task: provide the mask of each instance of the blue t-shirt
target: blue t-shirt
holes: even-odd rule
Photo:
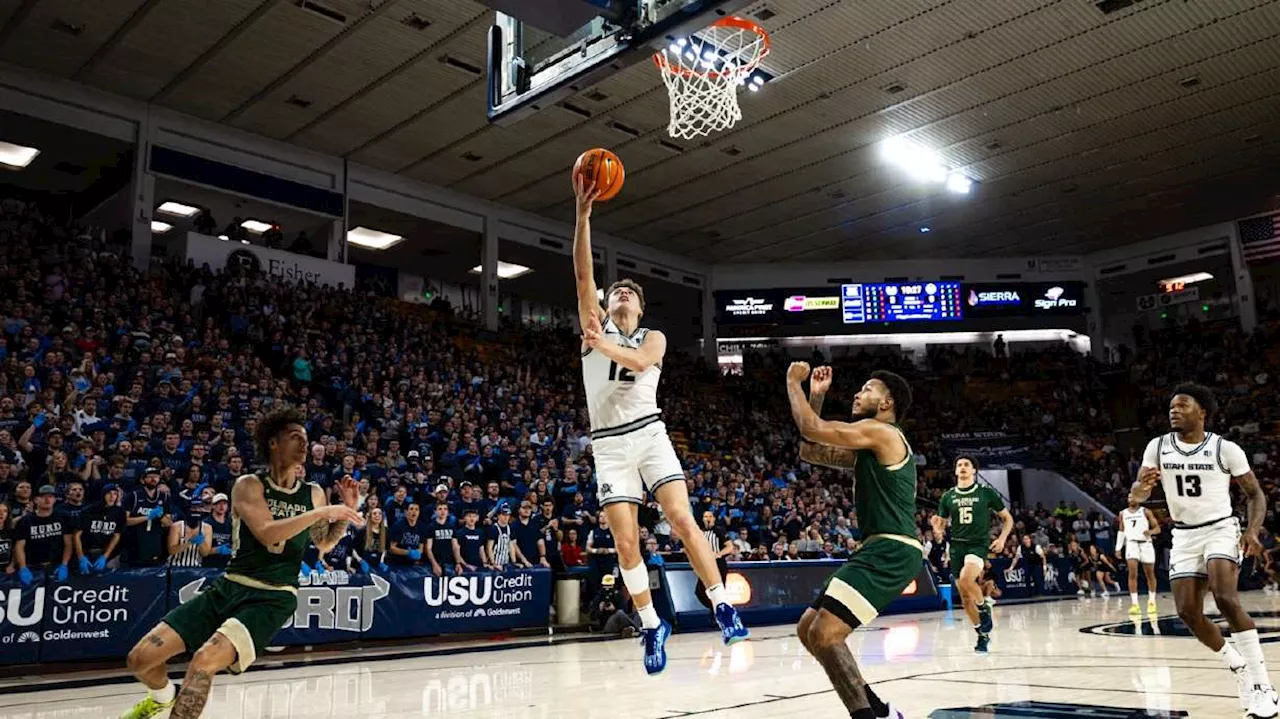
[[[428,529],[426,536],[433,540],[432,553],[437,562],[442,566],[448,566],[454,564],[454,556],[452,546],[452,541],[455,535],[456,527],[454,523],[447,520],[444,524],[440,524],[434,517],[427,523]]]
[[[469,528],[465,526],[458,526],[454,533],[454,538],[458,541],[461,555],[463,562],[478,568],[482,566],[481,555],[481,549],[484,545],[485,537],[484,530],[480,527]]]
[[[405,550],[421,549],[425,541],[427,529],[424,522],[420,520],[414,525],[410,525],[407,521],[401,520],[390,528],[388,549],[394,544]],[[394,554],[389,551],[388,556],[389,561],[399,564],[413,564],[414,562],[407,557]]]
[[[540,556],[537,546],[538,540],[542,538],[541,523],[538,517],[531,517],[526,525],[519,519],[514,519],[511,524],[513,538],[525,559],[531,563],[538,563]]]

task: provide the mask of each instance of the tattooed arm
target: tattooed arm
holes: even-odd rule
[[[841,448],[817,443],[802,439],[800,443],[800,459],[810,464],[839,469],[851,469],[855,466],[857,451],[852,449]]]
[[[1258,534],[1265,521],[1266,513],[1266,498],[1257,478],[1251,470],[1235,478],[1246,497],[1247,505],[1247,526],[1244,531],[1241,544],[1248,556],[1259,557],[1264,556],[1264,549],[1259,539]]]
[[[334,521],[327,519],[320,519],[310,527],[310,538],[319,551],[319,555],[322,557],[329,553],[346,533],[350,522],[344,520]],[[328,505],[327,497],[323,489],[316,485],[312,485],[313,506],[317,508]]]

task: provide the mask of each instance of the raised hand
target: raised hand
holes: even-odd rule
[[[820,366],[814,369],[810,377],[810,390],[811,394],[824,394],[828,392],[831,386],[832,380],[832,368],[829,366]]]
[[[810,376],[811,370],[809,363],[805,362],[793,362],[789,367],[787,374],[787,380],[790,382],[801,383]]]

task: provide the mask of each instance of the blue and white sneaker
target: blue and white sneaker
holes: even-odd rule
[[[726,603],[722,603],[715,608],[714,615],[722,633],[722,638],[725,645],[730,645],[749,638],[749,631],[743,624],[735,607]]]
[[[666,668],[667,658],[665,650],[665,644],[671,633],[671,625],[664,620],[660,620],[659,626],[651,629],[642,629],[641,633],[644,650],[644,664],[646,672],[650,675],[660,674]]]

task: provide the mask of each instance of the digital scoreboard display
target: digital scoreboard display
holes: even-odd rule
[[[874,284],[866,283],[841,285],[841,310],[843,324],[857,324],[914,321],[950,321],[963,319],[961,283],[957,282],[918,282],[914,283]]]

